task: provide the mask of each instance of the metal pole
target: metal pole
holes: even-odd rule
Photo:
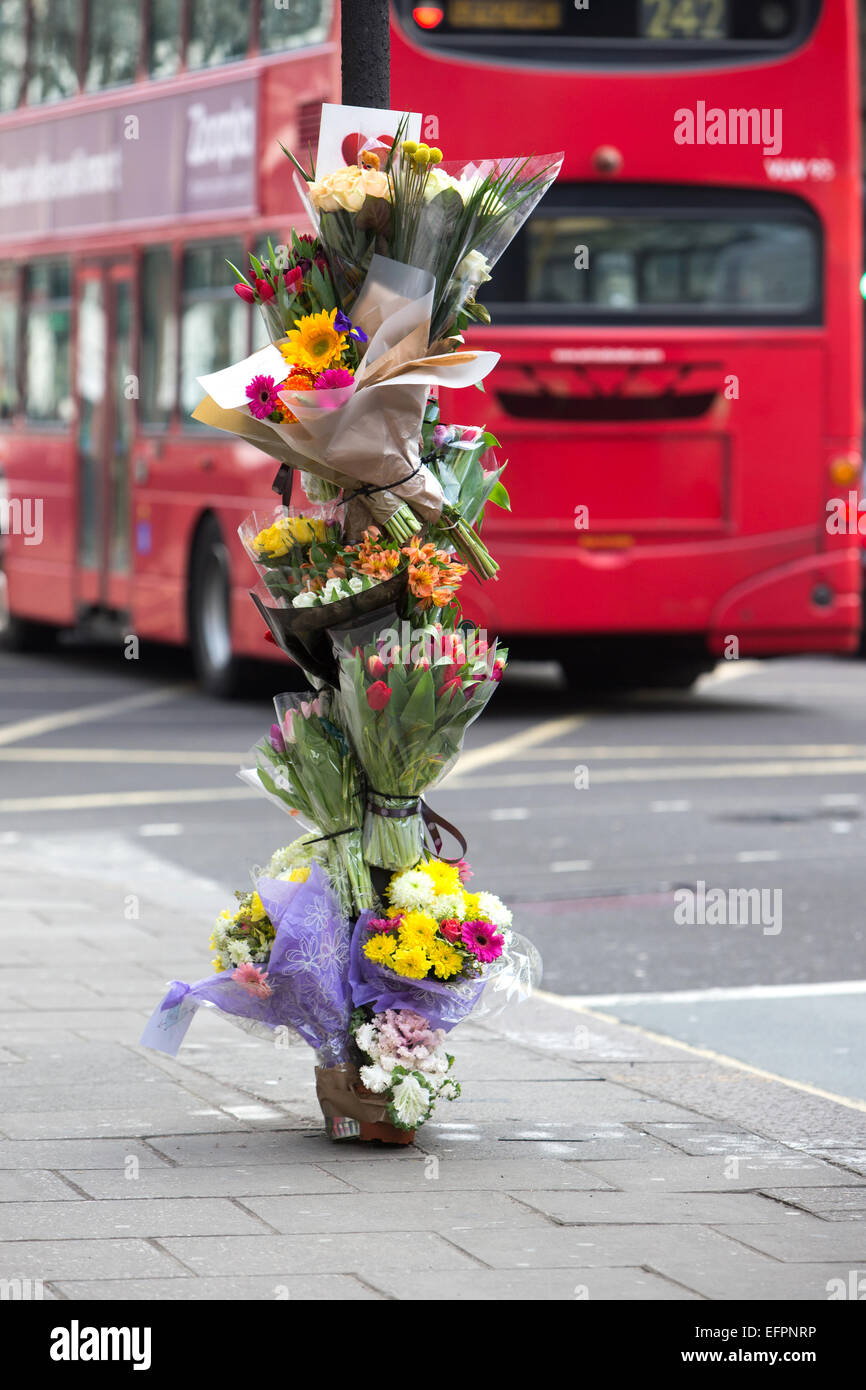
[[[341,0],[342,58],[342,102],[347,105],[382,108],[390,108],[390,40],[388,0]]]

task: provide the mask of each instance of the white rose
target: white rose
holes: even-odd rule
[[[359,576],[353,576],[347,580],[348,586],[352,593],[360,593],[366,586],[363,577]]]
[[[296,595],[292,601],[292,606],[298,608],[304,608],[318,605],[320,602],[320,598],[315,592],[307,590]]]
[[[332,578],[326,581],[322,595],[322,603],[328,603],[336,601],[344,597],[345,593],[342,580],[338,578]]]
[[[469,252],[459,264],[456,271],[456,278],[465,279],[477,287],[491,279],[489,262],[485,256],[478,251],[474,250]]]

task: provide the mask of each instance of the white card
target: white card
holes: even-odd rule
[[[197,381],[221,409],[236,409],[249,404],[246,388],[256,375],[271,376],[276,386],[286,380],[292,370],[276,347],[271,344],[246,358],[221,371],[198,377]]]
[[[330,104],[324,104],[322,108],[316,167],[317,180],[349,164],[357,163],[359,150],[366,148],[373,149],[382,155],[382,149],[393,142],[405,113],[391,110]],[[408,124],[403,138],[420,141],[422,117],[420,113],[408,113]]]

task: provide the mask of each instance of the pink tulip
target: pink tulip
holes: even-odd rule
[[[494,664],[491,676],[494,681],[501,681],[505,668],[504,663],[501,659],[497,658]]]
[[[254,304],[256,301],[256,296],[254,291],[248,284],[238,282],[234,287],[236,293],[249,304]]]
[[[387,668],[378,655],[373,655],[367,658],[367,668],[370,675],[375,681],[380,681],[387,675]]]
[[[392,692],[389,688],[383,681],[379,680],[372,685],[367,689],[366,696],[367,701],[370,708],[375,711],[382,711],[387,705],[391,698]]]
[[[284,273],[284,282],[288,291],[295,294],[299,293],[303,285],[303,271],[297,266]]]
[[[450,691],[449,699],[453,698],[454,694],[462,688],[462,684],[460,678],[456,676],[445,682],[441,687],[439,693],[442,696],[446,691]]]
[[[263,303],[275,297],[275,292],[274,288],[269,281],[262,279],[256,279],[255,283],[256,289]]]

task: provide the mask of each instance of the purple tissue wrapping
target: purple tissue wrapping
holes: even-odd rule
[[[314,864],[305,883],[260,878],[256,886],[265,909],[276,931],[266,971],[270,997],[258,999],[233,978],[233,971],[226,971],[190,985],[175,980],[147,1024],[140,1043],[175,1056],[198,1006],[209,1004],[230,1015],[273,1030],[290,1027],[314,1048],[327,1051],[330,1064],[348,1060],[351,997],[348,979],[350,925],[341,917],[338,904],[322,869]]]

